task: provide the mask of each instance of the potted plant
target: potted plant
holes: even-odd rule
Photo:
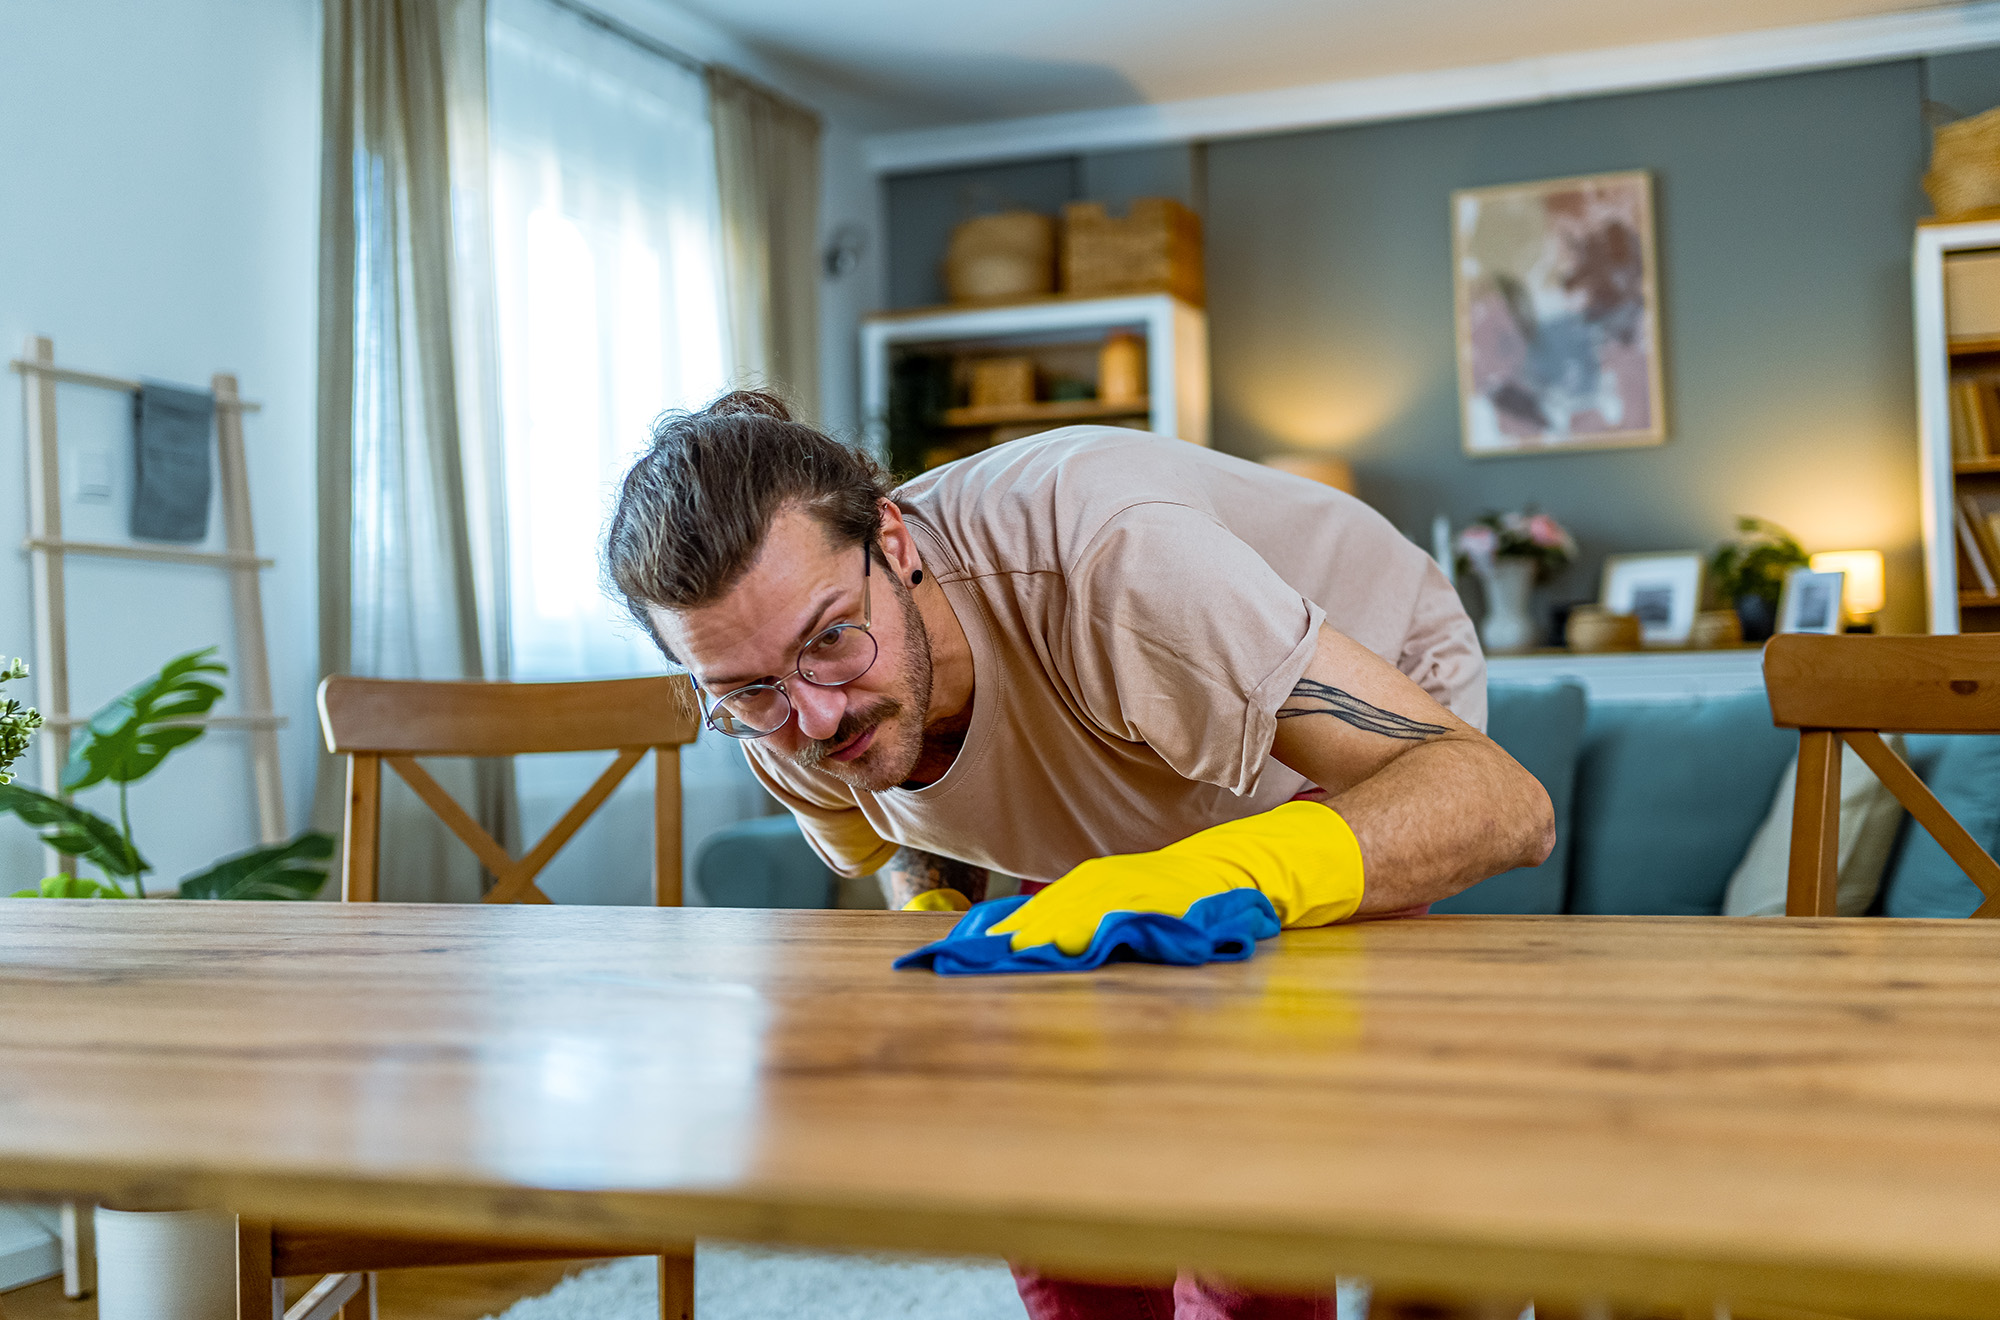
[[[1479,628],[1482,643],[1490,653],[1531,649],[1538,637],[1529,605],[1533,587],[1552,578],[1573,560],[1577,549],[1574,539],[1555,519],[1530,507],[1516,512],[1486,514],[1459,533],[1456,545],[1459,563],[1477,573],[1485,589],[1487,607]]]
[[[1708,581],[1721,608],[1734,608],[1740,621],[1745,642],[1762,642],[1772,635],[1785,580],[1791,569],[1808,566],[1809,557],[1795,538],[1785,529],[1765,519],[1741,515],[1737,521],[1738,537],[1719,546],[1710,558]]]
[[[152,869],[133,839],[127,807],[128,787],[157,771],[172,752],[203,737],[205,727],[188,722],[207,714],[224,693],[217,680],[228,671],[209,648],[180,655],[95,713],[76,733],[60,784],[64,796],[107,782],[117,787],[118,819],[116,823],[70,801],[9,782],[12,777],[0,772],[0,814],[10,813],[37,830],[44,843],[63,855],[96,867],[101,879],[65,873],[45,878],[38,887],[15,892],[14,897],[79,898],[144,898],[143,876]],[[187,899],[309,899],[323,887],[333,849],[331,835],[306,831],[284,844],[261,846],[226,858],[180,881],[177,896]],[[7,700],[0,707],[0,770],[23,749],[40,716]],[[19,662],[0,673],[0,681],[26,674]]]

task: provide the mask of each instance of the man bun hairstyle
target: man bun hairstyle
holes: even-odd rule
[[[892,489],[888,474],[864,453],[794,419],[781,399],[765,391],[741,390],[726,394],[702,410],[668,412],[654,423],[650,447],[625,474],[605,539],[606,573],[638,625],[654,637],[647,606],[684,610],[711,603],[729,590],[747,571],[777,514],[797,505],[819,519],[835,542],[863,542],[874,536],[880,522],[879,503]]]

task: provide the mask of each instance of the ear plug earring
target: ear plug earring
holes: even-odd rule
[[[914,571],[911,576],[911,582],[912,586],[920,584],[923,579],[923,571],[920,569]]]

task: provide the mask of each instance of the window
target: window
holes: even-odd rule
[[[601,587],[598,551],[618,477],[647,442],[649,422],[665,409],[701,406],[723,389],[728,377],[713,144],[703,74],[598,28],[548,0],[493,0],[488,19],[489,132],[502,431],[506,462],[512,676],[526,680],[659,673],[660,654]],[[543,887],[560,900],[640,903],[649,901],[650,760],[551,865]],[[764,811],[769,802],[725,739],[706,737],[684,753],[684,835],[690,847],[713,828]],[[516,764],[524,837],[536,838],[594,777],[601,758],[536,757]]]

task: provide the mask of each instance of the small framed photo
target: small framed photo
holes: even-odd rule
[[[1807,568],[1796,568],[1787,574],[1780,602],[1776,630],[1780,633],[1836,634],[1841,632],[1845,622],[1842,609],[1845,573],[1841,571],[1818,572]]]
[[[1688,644],[1700,603],[1703,583],[1704,557],[1699,551],[1647,554],[1613,555],[1604,562],[1599,605],[1608,612],[1637,615],[1643,644],[1669,646]]]

